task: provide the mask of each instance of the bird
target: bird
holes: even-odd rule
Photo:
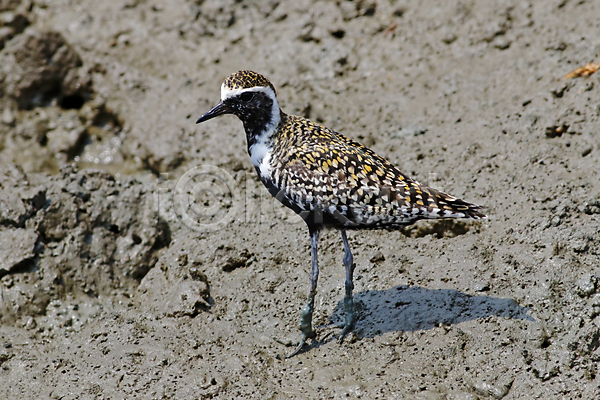
[[[354,329],[353,278],[355,264],[346,234],[346,230],[399,229],[423,219],[454,218],[481,219],[488,217],[481,211],[483,207],[423,185],[409,177],[385,159],[358,142],[322,125],[299,116],[289,115],[281,110],[274,85],[261,74],[246,69],[229,75],[222,83],[220,101],[197,120],[197,124],[225,114],[233,114],[242,121],[246,136],[248,153],[259,178],[271,195],[300,216],[308,227],[311,251],[310,287],[306,304],[301,309],[299,327],[301,334],[298,344],[289,357],[299,354],[309,339],[316,341],[317,334],[312,325],[315,298],[319,273],[318,256],[319,235],[325,230],[336,229],[340,231],[344,249],[345,291],[343,303],[344,319],[338,339],[340,343]]]

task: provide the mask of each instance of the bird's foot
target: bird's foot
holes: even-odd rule
[[[285,358],[290,358],[298,354],[302,349],[305,344],[307,339],[313,339],[316,337],[316,333],[312,327],[312,321],[314,305],[314,293],[311,292],[308,303],[302,308],[300,315],[300,321],[299,328],[302,333],[300,341],[295,351],[290,354]]]
[[[341,329],[341,331],[338,335],[338,343],[341,344],[346,336],[350,333],[351,333],[354,327],[354,319],[352,318],[349,322],[348,320],[343,323],[334,323],[327,325],[319,326],[318,329],[330,329],[337,328]]]
[[[295,350],[290,354],[284,357],[286,358],[286,359],[294,356],[300,353],[300,352],[306,343],[307,338],[308,339],[313,339],[313,341],[316,341],[316,333],[313,329],[308,333],[302,333],[299,343]]]
[[[345,337],[353,330],[354,326],[354,321],[353,321],[349,324],[344,324],[340,333],[338,337],[338,343],[341,344],[342,344]]]

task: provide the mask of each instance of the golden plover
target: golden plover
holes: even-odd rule
[[[480,211],[482,207],[422,185],[404,174],[393,165],[368,148],[355,141],[321,125],[301,117],[288,115],[280,109],[274,86],[260,74],[250,71],[239,71],[226,78],[222,84],[220,102],[196,121],[200,123],[224,114],[234,114],[242,121],[246,134],[248,153],[261,181],[275,198],[301,216],[308,226],[310,237],[312,261],[308,299],[300,314],[301,340],[290,357],[299,353],[308,338],[313,339],[317,336],[311,325],[319,270],[317,252],[319,234],[323,229],[332,228],[340,230],[345,253],[343,260],[346,272],[344,305],[345,321],[339,337],[340,343],[351,330],[355,322],[352,296],[354,263],[345,230],[364,229],[393,229],[412,224],[421,219],[456,218],[480,219],[487,217]]]

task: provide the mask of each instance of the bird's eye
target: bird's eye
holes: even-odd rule
[[[245,92],[241,94],[239,98],[243,101],[248,102],[246,101],[250,101],[254,96],[254,93],[250,92]]]

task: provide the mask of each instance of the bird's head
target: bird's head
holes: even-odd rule
[[[272,125],[277,126],[280,119],[280,111],[275,89],[271,83],[261,75],[255,72],[249,71],[239,71],[227,77],[221,85],[221,99],[218,104],[198,119],[196,123],[200,123],[224,114],[234,114],[243,122],[247,131],[257,129],[262,130]]]

